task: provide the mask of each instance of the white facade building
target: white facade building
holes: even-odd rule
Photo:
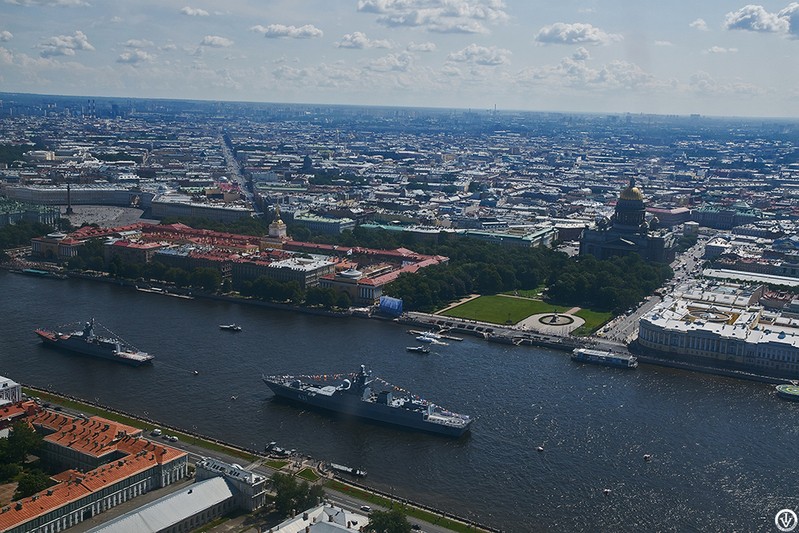
[[[0,376],[0,406],[20,402],[22,399],[21,385],[6,377]]]
[[[637,343],[644,355],[649,351],[674,360],[789,379],[799,379],[799,320],[777,312],[766,311],[758,302],[762,294],[762,287],[751,287],[710,282],[703,282],[673,297],[668,297],[640,319]]]

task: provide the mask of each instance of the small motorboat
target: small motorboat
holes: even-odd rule
[[[238,325],[234,323],[233,324],[219,325],[220,330],[225,330],[230,331],[239,332],[243,329]]]
[[[409,352],[426,354],[430,353],[430,349],[428,347],[424,346],[409,346],[405,348]]]

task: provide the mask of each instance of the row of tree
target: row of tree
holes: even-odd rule
[[[145,264],[125,261],[117,255],[106,265],[104,261],[102,240],[94,238],[81,247],[78,256],[69,259],[67,263],[69,269],[106,271],[113,276],[134,280],[157,280],[172,284],[178,287],[200,290],[208,293],[229,292],[232,287],[230,279],[224,279],[217,269],[206,267],[200,267],[190,270],[166,265],[157,260]],[[349,294],[326,288],[312,287],[305,290],[295,281],[282,282],[262,276],[252,281],[244,281],[238,289],[241,295],[267,301],[327,308],[349,308],[352,302]]]
[[[32,238],[44,235],[53,231],[52,227],[42,223],[34,222],[21,221],[14,224],[10,224],[0,227],[0,251],[18,247],[31,245],[30,244]]]
[[[627,256],[615,257],[605,260],[599,260],[590,255],[582,256],[568,262],[554,275],[548,290],[549,299],[554,302],[611,311],[619,313],[636,304],[663,284],[673,273],[668,265],[644,262],[637,254]]]
[[[385,249],[409,246],[421,253],[448,256],[450,262],[423,269],[412,275],[404,274],[384,289],[384,294],[404,299],[404,308],[408,310],[431,311],[463,296],[474,293],[486,294],[549,287],[548,298],[554,303],[621,312],[650,293],[672,275],[669,266],[644,263],[637,254],[600,261],[588,256],[573,258],[547,248],[508,247],[484,241],[442,233],[435,242],[415,242],[409,233],[365,229],[360,226],[339,235],[307,235],[309,240],[341,245]],[[220,273],[214,268],[199,268],[189,271],[155,261],[147,264],[129,263],[116,256],[107,266],[104,262],[102,240],[86,242],[78,256],[68,260],[69,269],[105,270],[113,275],[130,279],[157,279],[183,287],[191,287],[208,292],[231,291],[230,281],[224,282]],[[327,307],[349,307],[350,295],[316,287],[304,292],[296,282],[280,282],[263,277],[243,284],[239,291],[244,295],[264,300]],[[215,223],[202,220],[189,221],[193,226],[237,233],[264,234],[268,228],[263,219],[248,219],[231,224]],[[16,225],[13,230],[6,230],[10,242],[25,243],[30,240],[30,232],[45,233],[48,227]]]
[[[449,263],[425,268],[412,275],[402,275],[384,290],[386,294],[403,299],[405,310],[431,311],[470,293],[489,294],[519,290],[532,290],[544,285],[548,287],[548,298],[552,303],[585,307],[619,313],[642,299],[664,283],[673,274],[669,266],[645,262],[636,254],[599,261],[592,256],[568,257],[564,254],[544,248],[507,248],[497,245],[463,238],[434,248],[435,252],[450,257]]]

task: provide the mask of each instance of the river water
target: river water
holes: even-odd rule
[[[536,348],[498,345],[470,338],[441,347],[429,355],[407,353],[404,346],[417,344],[402,326],[384,321],[319,317],[215,301],[187,300],[88,281],[36,279],[0,271],[0,373],[17,381],[73,395],[253,449],[272,441],[315,457],[367,470],[369,485],[508,531],[775,531],[774,516],[781,508],[799,509],[797,451],[799,404],[778,400],[769,385],[643,365],[634,371],[573,364],[565,353]],[[272,401],[270,392],[260,380],[260,374],[327,374],[355,372],[364,363],[379,377],[454,411],[471,415],[476,419],[468,436],[455,440],[340,418]],[[82,321],[92,318],[156,358],[154,365],[137,368],[45,349],[32,330]],[[218,330],[217,324],[235,322],[243,326],[241,334]]]

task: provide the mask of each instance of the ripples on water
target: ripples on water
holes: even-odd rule
[[[646,366],[633,371],[573,364],[564,353],[529,348],[501,346],[467,338],[425,356],[404,351],[415,342],[400,325],[378,321],[321,318],[233,304],[179,299],[87,282],[41,280],[1,272],[0,373],[21,382],[55,389],[258,450],[271,440],[319,458],[367,469],[372,485],[510,531],[774,531],[773,515],[784,507],[797,508],[796,422],[799,405],[777,400],[767,385]],[[353,372],[363,362],[386,380],[450,409],[476,417],[471,434],[457,441],[332,416],[272,401],[260,378],[261,373],[307,374]],[[87,320],[91,317],[157,358],[153,367],[132,368],[105,361],[67,355],[43,348],[33,333],[34,328]],[[242,333],[220,331],[218,323],[241,323]],[[645,453],[653,454],[652,462],[642,460]]]

